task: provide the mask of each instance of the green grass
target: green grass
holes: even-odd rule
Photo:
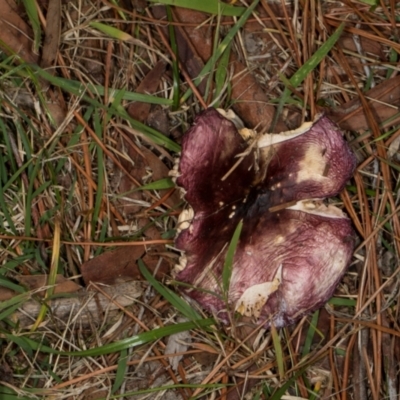
[[[154,0],[149,0],[152,2],[160,3],[172,6],[175,6],[192,9],[197,11],[201,11],[207,13],[228,16],[240,16],[246,11],[246,7],[240,7],[234,6],[218,1],[209,2],[205,2],[201,0],[160,0],[162,1]]]
[[[124,174],[115,161],[127,160],[126,142],[121,145],[122,132],[138,153],[144,147],[169,169],[181,149],[182,134],[202,108],[180,70],[178,62],[168,53],[150,16],[156,3],[167,5],[167,18],[160,24],[175,57],[181,56],[173,7],[178,6],[207,13],[204,24],[210,31],[211,55],[198,75],[191,78],[196,87],[206,79],[206,90],[201,95],[205,104],[225,108],[236,104],[230,93],[238,78],[231,75],[230,58],[233,54],[250,69],[267,95],[269,104],[276,105],[275,122],[286,114],[289,125],[293,115],[308,118],[310,109],[301,96],[311,89],[315,103],[338,107],[357,96],[343,67],[334,55],[338,40],[354,26],[350,8],[340,18],[351,17],[339,25],[328,14],[320,17],[313,32],[303,30],[313,22],[311,8],[306,22],[302,3],[294,39],[298,48],[311,56],[301,66],[286,62],[284,44],[278,29],[270,29],[270,18],[258,0],[246,4],[235,2],[172,0],[148,1],[148,9],[123,10],[122,2],[114,0],[102,8],[85,1],[79,11],[73,2],[64,5],[58,60],[65,62],[46,70],[37,65],[26,64],[5,42],[0,55],[0,291],[14,293],[0,302],[0,371],[12,370],[1,377],[0,394],[1,400],[84,396],[87,385],[110,390],[104,398],[115,399],[139,395],[163,395],[168,391],[186,394],[186,398],[220,397],[253,374],[257,375],[253,399],[319,398],[329,382],[312,383],[312,371],[327,365],[340,374],[328,393],[353,396],[355,381],[343,379],[356,366],[342,362],[357,350],[349,344],[361,341],[360,329],[368,330],[367,355],[374,383],[368,379],[363,383],[371,398],[389,398],[389,387],[399,387],[387,358],[386,336],[393,341],[395,336],[375,327],[396,326],[396,277],[398,246],[396,195],[400,187],[398,155],[386,158],[376,151],[379,145],[387,149],[399,131],[398,112],[380,122],[379,131],[344,132],[359,160],[357,179],[349,182],[345,189],[368,241],[362,242],[344,281],[327,305],[334,331],[325,336],[317,327],[322,313],[318,311],[293,326],[264,333],[246,332],[246,322],[232,328],[219,323],[216,319],[206,317],[180,294],[185,285],[155,278],[155,270],[171,268],[179,256],[172,243],[176,233],[176,218],[185,200],[173,205],[157,204],[164,192],[175,187],[170,178],[152,179],[154,164],[146,170],[146,177],[136,176],[140,184],[122,190],[118,185]],[[63,321],[57,321],[48,304],[77,294],[53,293],[57,273],[82,286],[81,264],[126,242],[145,243],[146,253],[137,261],[143,293],[121,310],[99,310],[100,319],[86,324],[79,320],[80,310],[73,310]],[[343,55],[354,64],[354,75],[360,88],[367,92],[373,80],[378,85],[396,77],[398,46],[389,31],[392,14],[383,12],[374,1],[367,1],[358,19],[367,18],[363,37],[367,57],[344,48]],[[190,331],[191,341],[178,370],[170,373],[161,384],[143,389],[128,386],[146,369],[155,363],[161,371],[171,371],[163,351],[170,335]],[[32,29],[30,36],[33,52],[41,53],[45,32],[39,11],[47,18],[40,2],[23,0],[21,17]],[[169,131],[165,134],[146,123],[134,120],[126,110],[131,102],[146,103],[167,119]],[[221,278],[221,298],[227,302],[235,251],[243,226],[239,223],[229,244]],[[154,94],[136,93],[136,87],[160,59],[169,61],[167,69]],[[15,320],[16,313],[31,303],[40,304],[40,311],[27,326]],[[22,286],[19,278],[47,275],[45,291]],[[375,48],[368,41],[374,33],[371,24],[381,34],[374,36],[382,53],[371,55]],[[289,39],[293,20],[277,19]],[[249,37],[255,39],[260,53],[270,52],[268,58],[253,54]],[[372,64],[370,76],[364,76],[358,60]],[[60,126],[53,106],[64,112]],[[165,244],[152,245],[149,241],[165,239]],[[100,75],[91,67],[101,63]],[[313,86],[306,87],[307,77],[312,77]],[[127,204],[137,209],[131,213],[125,210]],[[201,376],[201,382],[194,383],[193,376]],[[343,207],[339,195],[333,201]],[[357,324],[350,321],[359,312]],[[205,358],[197,359],[195,349]],[[137,164],[130,171],[136,175]]]
[[[339,39],[345,26],[343,22],[337,29],[305,63],[288,79],[282,74],[280,74],[280,78],[285,85],[285,88],[278,104],[275,116],[270,128],[273,131],[279,118],[280,118],[284,105],[288,103],[289,96],[292,89],[296,89],[319,64],[325,57]]]

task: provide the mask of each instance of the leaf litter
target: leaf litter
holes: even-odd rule
[[[67,398],[157,398],[186,399],[196,397],[230,399],[249,397],[260,398],[398,398],[399,326],[397,299],[399,287],[399,153],[398,9],[393,1],[371,6],[361,2],[296,2],[298,7],[261,1],[232,41],[221,93],[215,93],[218,69],[224,68],[222,58],[215,57],[216,48],[236,24],[245,8],[235,17],[171,6],[181,71],[179,93],[194,92],[174,111],[166,105],[159,105],[158,98],[173,99],[172,52],[164,6],[146,2],[35,2],[43,35],[38,55],[34,50],[33,17],[28,18],[22,4],[1,0],[1,83],[0,233],[1,237],[0,311],[3,376],[0,391],[5,398],[59,396]],[[182,317],[175,307],[142,278],[137,264],[141,259],[158,280],[168,284],[171,269],[180,256],[173,247],[177,218],[184,205],[176,189],[137,189],[168,177],[176,154],[149,139],[126,116],[153,127],[178,142],[199,111],[216,100],[224,109],[233,108],[249,129],[266,130],[275,116],[276,108],[290,78],[330,36],[343,20],[347,23],[337,45],[297,88],[289,87],[291,92],[274,130],[292,129],[323,111],[344,130],[359,163],[355,176],[334,202],[350,215],[360,237],[353,260],[332,301],[321,311],[288,328],[273,332],[253,331],[240,326],[191,329],[168,356],[167,340],[154,336],[154,341],[101,356],[75,357],[53,354],[49,360],[40,350],[33,352],[25,337],[61,351],[93,349],[175,324],[179,326]],[[54,294],[46,300],[49,310],[34,334],[28,333],[41,306],[42,293],[49,290],[48,279],[56,217],[62,221],[58,272]],[[38,64],[55,77],[79,83],[84,90],[38,77],[31,65]],[[149,94],[148,103],[124,101],[125,93]],[[211,57],[214,64],[196,88],[193,83]],[[114,37],[89,25],[95,21],[115,28]],[[134,41],[116,40],[118,32],[128,34]],[[104,87],[102,93],[87,89],[90,84]]]

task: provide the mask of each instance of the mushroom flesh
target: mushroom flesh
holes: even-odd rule
[[[279,134],[251,135],[248,130],[237,128],[234,123],[216,110],[209,108],[196,118],[194,124],[183,137],[181,158],[174,172],[177,185],[182,188],[188,206],[179,219],[178,234],[175,245],[183,253],[175,272],[176,280],[186,283],[183,292],[224,322],[228,322],[233,311],[251,318],[266,326],[282,327],[294,322],[306,314],[319,308],[330,298],[349,264],[354,245],[354,234],[349,218],[338,208],[323,201],[328,197],[337,195],[354,172],[356,160],[338,127],[325,116],[319,116],[313,123],[306,123],[296,130]],[[240,220],[243,225],[233,262],[228,294],[224,297],[222,291],[222,273],[228,245]]]

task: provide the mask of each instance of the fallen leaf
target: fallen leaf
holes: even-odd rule
[[[87,286],[91,282],[98,282],[111,285],[119,282],[133,279],[137,279],[140,277],[140,273],[136,264],[137,260],[143,256],[145,252],[144,244],[143,246],[125,246],[113,251],[108,251],[86,262],[81,265],[81,271],[83,279]]]
[[[46,105],[51,116],[54,122],[56,128],[60,127],[60,126],[65,119],[67,115],[67,111],[64,109],[62,105],[57,102],[52,103],[48,102]],[[58,93],[54,96],[58,97]]]
[[[232,71],[233,75],[231,81],[231,100],[233,104],[233,109],[245,123],[247,127],[263,129],[268,127],[273,119],[276,108],[268,103],[268,98],[263,88],[253,75],[250,73],[245,65],[239,61],[236,55],[231,54],[230,63],[228,67],[228,71]],[[187,53],[186,49],[190,49],[191,53],[191,59],[195,58],[194,54],[197,53],[204,63],[211,57],[212,51],[212,29],[203,23],[209,18],[206,14],[195,11],[176,7],[175,14],[181,23],[188,23],[183,28],[190,44],[180,44],[178,52],[181,62],[188,66]],[[188,69],[189,74],[193,78],[197,77],[199,73],[199,66],[193,69]],[[279,121],[275,130],[280,131],[287,129],[281,120]]]
[[[20,275],[17,279],[20,284],[24,286],[30,291],[36,290],[41,288],[47,286],[48,275]],[[58,274],[56,278],[56,285],[54,290],[54,294],[67,293],[73,293],[81,289],[81,286],[59,274]],[[5,301],[10,299],[19,294],[10,289],[0,286],[0,301]],[[45,293],[45,288],[41,291],[36,291],[35,294],[39,296],[44,297]]]
[[[168,117],[167,111],[160,106],[157,105],[151,108],[150,113],[149,112],[147,119],[147,124],[151,127],[162,133],[167,136],[171,135],[170,134],[169,130],[170,124]]]
[[[105,75],[104,71],[106,52],[105,45],[105,41],[96,38],[86,37],[82,36],[81,39],[80,44],[77,48],[75,58],[82,64],[84,69],[88,76],[92,77],[94,81],[102,85],[105,83]],[[77,10],[74,6],[69,12],[69,16],[72,26],[80,26],[82,15],[89,15],[93,9],[93,4],[86,4],[88,5],[83,5]],[[108,11],[107,10],[103,16],[104,18],[107,14],[111,19],[113,16],[112,12]],[[113,66],[113,58],[111,58],[110,69],[110,74],[112,74]]]
[[[46,69],[53,66],[57,56],[60,38],[61,20],[61,0],[51,0],[48,4],[48,8],[46,18],[46,24],[45,35],[42,52],[41,65],[42,68]],[[49,69],[49,73],[54,74],[55,70],[53,69]]]
[[[161,78],[165,71],[167,63],[163,60],[159,60],[153,68],[153,69],[149,71],[138,86],[135,91],[136,93],[147,94],[153,94],[157,89],[160,84]],[[129,105],[127,110],[129,115],[134,119],[140,122],[144,122],[146,121],[151,108],[151,103],[146,103],[134,101]]]
[[[91,387],[82,391],[82,398],[86,399],[87,400],[95,400],[105,398],[108,396],[109,390],[107,389],[103,389],[99,390],[99,389],[95,387]]]
[[[0,302],[8,300],[12,298],[16,295],[16,292],[10,289],[6,288],[2,286],[0,286]]]
[[[378,42],[362,36],[359,39],[361,48],[364,54],[372,55],[375,58],[380,58],[383,62],[385,59],[385,55],[382,49],[382,45]],[[343,33],[338,41],[338,45],[344,50],[349,50],[355,53],[359,53],[358,52],[356,45],[354,41],[354,35],[350,33]]]
[[[378,123],[382,123],[386,120],[398,113],[400,105],[400,75],[384,81],[364,94]],[[369,129],[369,125],[361,101],[356,98],[334,109],[327,109],[326,114],[339,125],[342,129],[356,131]]]
[[[121,163],[128,172],[133,177],[139,182],[143,184],[156,181],[168,177],[169,169],[160,158],[156,156],[153,152],[144,147],[140,148],[140,153],[127,142],[125,142],[125,152],[130,160],[121,159]],[[120,193],[124,193],[127,198],[139,200],[149,200],[145,191],[133,191],[136,187],[128,176],[123,175],[120,180],[118,191]],[[126,214],[133,214],[142,210],[144,207],[125,200],[121,198],[120,203],[123,207]],[[164,203],[171,207],[176,207],[181,200],[178,192],[176,190]],[[160,190],[159,192],[161,197],[167,193],[167,190]],[[149,175],[152,178],[149,180]]]
[[[32,49],[33,41],[31,40],[32,34],[30,27],[26,24],[18,14],[16,10],[16,4],[11,0],[0,0],[0,8],[1,12],[0,21],[0,48],[8,54],[18,54],[24,62],[37,64],[38,60],[38,55],[33,53]]]
[[[193,358],[200,364],[205,367],[209,367],[213,365],[217,359],[218,358],[218,354],[216,354],[204,351],[205,352],[197,353],[193,354]]]
[[[27,107],[31,109],[31,110],[35,110],[35,103],[34,103],[37,99],[34,98],[31,92],[22,88],[6,87],[4,90],[8,97],[13,99],[14,104],[22,108]],[[58,128],[65,119],[67,114],[67,113],[63,106],[59,103],[63,102],[61,98],[57,92],[53,92],[49,91],[49,98],[50,94],[54,94],[52,102],[46,102],[45,107],[46,107],[54,122],[56,128]],[[48,86],[48,82],[41,80],[42,88]]]
[[[211,56],[212,42],[211,30],[204,26],[197,26],[194,33],[192,28],[190,31],[193,35],[197,35],[203,39],[201,40],[192,41],[185,26],[175,26],[174,28],[176,41],[178,50],[179,60],[191,77],[194,78],[198,76],[204,66],[203,60],[207,60]],[[173,13],[174,17],[177,21],[182,21],[186,24],[199,24],[199,22],[204,20],[204,14],[190,9],[174,7]],[[160,20],[166,20],[165,6],[157,6],[152,9],[154,17]],[[199,84],[198,89],[201,94],[204,94],[206,86],[206,81],[205,79]],[[167,27],[163,27],[163,31],[166,37],[169,37],[169,32]]]
[[[18,277],[19,283],[24,286],[29,290],[35,290],[47,286],[48,275],[22,275]],[[55,286],[54,290],[54,294],[67,293],[73,293],[83,288],[81,286],[57,273]],[[36,293],[36,294],[43,297],[45,294],[45,289]]]
[[[130,281],[111,286],[105,286],[102,290],[106,293],[108,298],[101,293],[96,293],[90,287],[90,290],[83,289],[67,297],[56,298],[47,302],[52,318],[42,324],[64,327],[67,323],[76,323],[79,325],[86,326],[91,323],[99,323],[103,321],[104,317],[104,313],[107,309],[107,321],[111,322],[113,316],[112,311],[117,310],[121,307],[126,307],[134,303],[134,299],[140,297],[143,292],[143,288],[140,282],[136,281]],[[41,302],[34,300],[30,300],[23,303],[19,309],[10,316],[11,321],[18,322],[20,327],[28,327],[33,324],[41,308]],[[109,301],[110,297],[114,302]]]
[[[5,360],[3,356],[2,362],[0,364],[0,380],[3,382],[9,383],[9,384],[13,385],[14,380],[13,377],[13,372],[11,368],[7,362]]]
[[[137,265],[137,260],[142,258],[148,269],[153,272],[157,269],[156,277],[161,280],[170,270],[170,264],[164,260],[160,264],[159,260],[160,256],[157,254],[157,250],[160,251],[164,250],[164,246],[158,245],[152,246],[146,245],[136,245],[132,246],[124,246],[111,251],[107,251],[102,254],[87,261],[81,265],[82,278],[87,286],[92,282],[96,282],[111,285],[126,281],[143,279]],[[160,238],[159,233],[156,238]]]
[[[400,136],[398,136],[394,141],[390,143],[389,148],[387,153],[388,159],[389,159],[393,158],[396,154],[399,155],[400,147]],[[390,252],[389,254],[391,254]]]
[[[217,355],[221,353],[213,347],[207,344],[198,342],[200,343],[192,343],[191,346],[192,348],[200,350],[203,352],[205,352]]]
[[[269,104],[267,95],[260,84],[242,63],[237,60],[235,55],[232,55],[230,63],[228,68],[232,68],[233,72],[231,99],[233,103],[233,109],[240,117],[244,121],[246,126],[251,129],[256,127],[260,130],[268,129],[274,117],[275,111],[275,107]],[[278,132],[286,131],[286,125],[280,120],[273,131]]]
[[[191,336],[190,332],[186,331],[170,335],[167,340],[167,343],[164,352],[166,354],[170,354],[181,353],[186,352],[190,344],[191,340]],[[177,371],[179,363],[183,356],[182,354],[172,357],[167,357],[170,365],[174,371]],[[178,322],[185,322],[188,320],[182,318]]]

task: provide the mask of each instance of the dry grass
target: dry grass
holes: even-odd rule
[[[110,398],[151,398],[186,399],[204,396],[211,399],[257,398],[276,399],[399,399],[398,365],[400,358],[398,293],[400,268],[399,179],[400,100],[398,23],[400,12],[395,1],[382,1],[376,8],[357,1],[295,2],[296,7],[283,9],[281,4],[262,2],[231,43],[231,52],[243,68],[228,62],[229,52],[219,60],[215,56],[220,42],[237,23],[238,18],[196,15],[172,9],[170,26],[183,27],[195,50],[185,62],[175,63],[174,44],[183,58],[184,42],[169,42],[167,27],[149,1],[136,1],[129,11],[128,2],[86,1],[63,3],[57,55],[46,49],[47,76],[33,65],[25,64],[18,56],[1,53],[0,136],[0,293],[1,397],[89,399]],[[112,273],[83,270],[91,259],[112,249],[124,248],[134,265],[140,257],[153,272],[167,273],[178,257],[172,243],[177,216],[183,205],[166,179],[182,135],[198,112],[208,105],[233,106],[249,126],[260,118],[254,101],[249,110],[239,101],[246,95],[267,97],[258,98],[264,119],[258,129],[270,124],[285,88],[280,75],[290,78],[332,34],[342,20],[347,22],[339,42],[299,86],[290,88],[293,93],[275,120],[277,130],[284,119],[290,129],[324,110],[341,126],[359,162],[354,178],[334,202],[349,213],[359,238],[351,266],[327,307],[281,331],[248,331],[239,327],[202,327],[181,332],[176,345],[156,328],[186,326],[179,306],[185,311],[185,303],[178,297],[165,298],[143,279],[125,301],[104,292],[104,285],[96,284],[96,290],[112,300],[83,319],[82,312],[93,299],[87,292],[78,307],[61,314],[38,305],[53,299],[57,273],[65,278],[62,291],[77,294],[96,274],[103,283],[121,284]],[[43,1],[36,2],[42,30],[51,24]],[[203,83],[197,86],[196,73],[211,58],[211,67]],[[121,250],[108,259],[98,259],[98,265],[107,270],[110,263],[120,264]],[[169,351],[182,355],[180,362],[170,366]],[[45,281],[33,283],[32,275],[49,274]],[[119,29],[113,32],[102,30],[98,22]],[[249,71],[257,78],[257,85],[248,85]],[[164,186],[148,186],[139,191],[132,190],[155,181]],[[30,21],[20,5],[19,13],[28,25]],[[25,36],[33,37],[30,29],[20,26]],[[34,52],[25,61],[37,62]],[[137,91],[148,96],[135,98]],[[151,125],[162,135],[145,127]],[[142,117],[143,126],[134,121]]]

